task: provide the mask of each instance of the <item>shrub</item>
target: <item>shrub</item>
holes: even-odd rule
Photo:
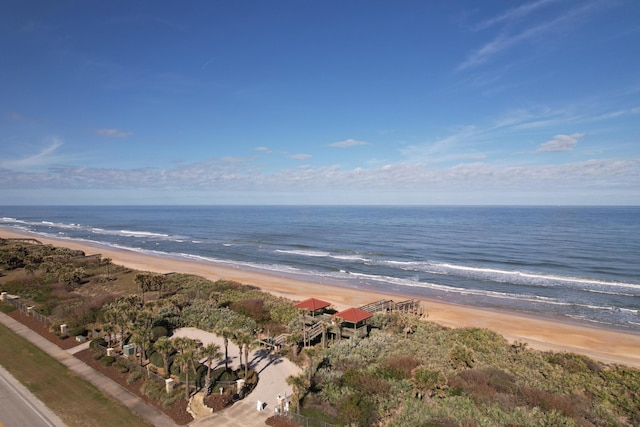
[[[183,389],[176,387],[171,394],[167,394],[164,386],[155,381],[145,381],[141,388],[141,390],[145,395],[154,400],[158,401],[166,408],[172,406],[176,402],[184,398],[184,393]]]
[[[238,377],[237,373],[229,370],[225,371],[222,367],[223,372],[222,373],[218,379],[218,381],[225,381],[223,382],[230,381],[234,381],[238,379]]]
[[[254,369],[249,369],[248,371],[248,375],[245,379],[245,383],[248,385],[252,385],[257,383],[258,381],[258,376]],[[242,371],[242,374],[244,374],[244,371]]]
[[[450,363],[455,369],[459,369],[472,368],[475,362],[474,357],[473,350],[467,347],[462,345],[456,344],[452,349],[449,354]]]
[[[245,299],[232,303],[230,307],[232,310],[238,313],[254,319],[257,323],[263,323],[270,320],[270,315],[269,311],[265,309],[264,299],[254,298]]]
[[[90,341],[89,347],[93,349],[94,348],[105,347],[107,346],[107,342],[101,337],[100,337]]]
[[[115,361],[115,357],[111,356],[103,356],[100,360],[101,363],[105,366],[111,366]]]
[[[159,325],[158,326],[154,326],[151,330],[152,340],[153,342],[157,341],[160,337],[165,337],[169,334],[168,330],[165,326]]]
[[[372,400],[361,393],[356,393],[347,397],[340,406],[339,413],[339,420],[346,425],[369,426],[375,425],[377,420],[377,410],[376,406]]]
[[[158,352],[152,352],[148,357],[149,361],[155,366],[160,368],[164,368],[164,361],[162,356],[163,355]]]
[[[87,331],[86,327],[84,325],[82,326],[78,326],[74,327],[69,330],[69,335],[73,337],[81,335],[86,335]]]
[[[4,303],[0,303],[0,311],[4,313],[9,313],[17,309],[13,305],[6,303],[2,302]]]
[[[136,370],[129,375],[127,379],[127,384],[132,384],[139,380],[143,378],[144,376],[142,372],[138,370]]]
[[[535,388],[524,387],[519,390],[519,395],[521,402],[531,407],[538,407],[547,412],[555,411],[568,416],[573,416],[575,415],[573,402],[570,396],[559,395],[553,394],[543,390]]]
[[[572,373],[601,372],[601,366],[595,361],[585,356],[571,353],[550,353],[547,358],[548,362],[552,364],[561,366],[569,372]]]
[[[389,387],[387,382],[375,376],[375,374],[369,372],[358,370],[350,369],[344,372],[342,379],[342,385],[351,389],[367,395],[373,395],[378,394],[382,395],[389,391]]]
[[[421,361],[412,356],[401,356],[387,359],[378,369],[378,374],[383,377],[389,379],[401,380],[410,378],[413,370],[421,364]]]

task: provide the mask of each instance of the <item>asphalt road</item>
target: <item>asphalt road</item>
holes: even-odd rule
[[[52,427],[65,426],[65,424],[7,371],[0,365],[0,427],[21,427],[25,426],[34,427]]]

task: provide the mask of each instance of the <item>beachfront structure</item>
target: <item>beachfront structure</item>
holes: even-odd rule
[[[373,317],[373,313],[357,308],[349,308],[333,315],[332,318],[337,325],[336,319],[340,322],[339,329],[339,333],[340,337],[352,338],[353,337],[362,338],[368,336],[368,326],[366,322],[369,318]],[[345,323],[351,326],[352,327],[345,327]]]
[[[328,302],[314,298],[310,298],[295,304],[294,305],[296,308],[309,311],[312,317],[314,317],[316,313],[323,313],[331,304]]]
[[[399,312],[420,317],[423,313],[420,301],[414,300],[408,300],[397,303],[391,300],[382,300],[371,303],[358,308],[349,308],[338,313],[330,309],[330,303],[316,298],[310,298],[293,305],[302,311],[303,326],[303,335],[302,340],[304,345],[308,345],[322,334],[324,339],[328,336],[338,339],[347,338],[362,338],[368,336],[369,326],[367,322],[375,313],[389,313]]]

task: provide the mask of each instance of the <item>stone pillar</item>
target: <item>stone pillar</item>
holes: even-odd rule
[[[284,404],[285,398],[279,394],[277,396],[277,408],[279,409],[279,413],[283,413],[284,409]]]
[[[172,392],[174,388],[174,380],[171,378],[167,378],[169,379],[165,379],[165,385],[166,393],[168,394],[172,393]]]
[[[5,291],[1,292],[0,296],[0,300],[5,301],[9,300],[8,299],[8,295],[7,292],[3,292]]]
[[[107,356],[111,356],[110,357],[114,356],[114,348],[110,347],[108,348],[107,349]]]
[[[27,309],[27,314],[30,316],[32,316],[34,307],[32,306],[28,306]]]
[[[236,379],[237,387],[237,392],[240,393],[244,387],[245,381],[244,379],[238,379],[237,381]]]
[[[60,327],[60,333],[63,335],[67,335],[68,333],[68,326],[65,324],[61,324]]]

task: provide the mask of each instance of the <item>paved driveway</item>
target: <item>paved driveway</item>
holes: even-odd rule
[[[277,402],[277,395],[291,397],[292,389],[286,382],[286,378],[291,375],[296,375],[300,374],[300,368],[287,359],[272,355],[263,350],[255,350],[249,354],[250,366],[259,374],[259,381],[252,393],[229,408],[202,419],[194,421],[189,425],[198,426],[212,425],[219,426],[264,426],[267,418],[273,415]],[[182,328],[175,331],[172,338],[179,337],[187,337],[200,340],[204,345],[214,343],[220,346],[222,352],[224,352],[223,339],[217,335],[195,328]],[[229,366],[235,369],[239,367],[239,347],[229,341]],[[258,411],[257,407],[258,400],[264,404],[264,411]],[[213,368],[224,365],[224,361],[220,360],[213,363]]]

